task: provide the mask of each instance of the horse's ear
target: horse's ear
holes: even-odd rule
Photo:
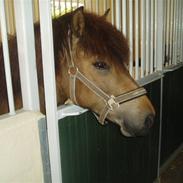
[[[106,19],[110,11],[110,8],[108,8],[105,12],[103,16],[105,19]]]
[[[82,36],[82,35],[84,31],[85,23],[83,10],[84,8],[82,7],[80,7],[73,12],[72,23],[72,31],[75,36],[78,37]]]

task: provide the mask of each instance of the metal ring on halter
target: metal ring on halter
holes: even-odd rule
[[[70,66],[68,70],[69,75],[74,76],[77,74],[78,70],[78,68],[74,66]]]
[[[111,95],[110,99],[107,101],[107,103],[111,111],[115,110],[114,109],[114,108],[119,107],[119,103],[115,101],[115,96]]]

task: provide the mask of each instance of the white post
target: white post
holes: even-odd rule
[[[139,78],[139,19],[138,21],[139,17],[139,2],[137,1],[135,1],[135,79],[138,80]]]
[[[163,14],[164,16],[163,0],[158,0],[156,5],[158,6],[154,8],[158,9],[157,10],[157,27],[158,27],[156,31],[157,31],[156,38],[155,37],[156,41],[156,51],[157,49],[156,53],[157,67],[158,72],[159,71],[162,71],[163,67],[163,53],[164,55],[163,48]]]
[[[52,11],[55,18],[56,15],[56,11],[55,6],[56,8],[55,0],[51,0],[52,4]]]
[[[50,2],[49,0],[39,0],[40,16],[41,35],[42,53],[43,66],[44,82],[45,91],[46,113],[47,124],[48,136],[49,150],[50,160],[51,170],[52,182],[55,183],[62,183],[61,172],[60,150],[59,141],[58,123],[57,116],[56,90],[55,77],[54,55],[53,48],[53,39],[52,22]]]
[[[107,0],[104,0],[103,2],[104,8],[104,13],[107,9]]]
[[[179,17],[178,22],[179,20],[178,25],[178,59],[179,57],[178,61],[180,64],[181,60],[181,51],[182,53],[181,46],[181,31],[182,17],[181,18],[182,14],[182,7],[183,9],[182,4],[182,0],[179,0],[179,10],[178,11]]]
[[[181,43],[180,42],[181,46],[181,50],[183,50],[183,3],[182,1],[181,8],[182,12],[181,13],[181,26],[180,33],[181,31],[180,35],[181,33],[181,39],[180,37]],[[183,51],[181,51],[181,58],[180,59],[183,64]]]
[[[166,30],[167,16],[167,1],[163,1],[163,6],[164,10],[163,15],[163,61],[162,65],[163,63],[163,68],[167,67],[166,66],[165,62],[166,64],[166,54],[165,56],[166,52],[165,54],[166,50],[165,48],[166,46],[166,34],[167,28]]]
[[[121,0],[116,0],[116,26],[119,31],[121,31]]]
[[[167,10],[166,17],[165,21],[166,19],[166,42],[165,40],[166,44],[165,42],[166,47],[165,54],[166,57],[164,58],[169,59],[165,61],[168,61],[168,65],[170,65],[169,58],[169,42],[170,28],[170,14],[171,16],[170,9],[170,0],[167,0],[167,4],[166,8]]]
[[[125,37],[126,35],[127,30],[126,27],[127,27],[126,20],[126,15],[127,17],[126,12],[126,0],[122,0],[122,31]]]
[[[114,26],[114,3],[115,2],[111,1],[111,11],[110,9],[111,13],[111,22]]]
[[[177,58],[176,60],[177,54],[177,48],[176,50],[177,44],[177,8],[178,0],[175,0],[174,3],[174,19],[173,34],[173,59],[172,64],[175,65],[176,65],[176,64]]]
[[[129,0],[129,36],[130,52],[130,56],[129,67],[129,71],[132,77],[133,75],[133,0]]]
[[[65,14],[67,11],[67,4],[66,0],[65,1],[64,5],[65,3],[65,8],[64,6],[65,10]]]
[[[150,55],[149,57],[150,53],[149,55],[150,51],[150,4],[149,0],[147,0],[146,3],[146,15],[145,13],[146,17],[146,56],[145,61],[146,65],[145,70],[145,74],[148,75],[149,73],[149,69]]]
[[[73,9],[73,4],[72,0],[70,0],[70,2],[71,12]]]
[[[99,0],[96,0],[96,13],[99,14]]]
[[[15,25],[13,19],[14,21],[14,8],[13,1],[3,1],[6,2],[5,5],[6,18],[7,26],[7,32],[10,34],[14,34],[15,32]]]
[[[36,111],[40,110],[39,102],[38,85],[37,74],[36,65],[35,50],[35,46],[33,22],[32,5],[32,1],[30,0],[14,0],[15,12],[15,20],[16,24],[18,51],[19,61],[20,75],[22,92],[23,104],[23,108],[26,110],[32,110]]]
[[[87,8],[86,4],[86,0],[84,0],[84,7]]]
[[[153,46],[154,40],[154,1],[151,1],[151,17],[150,24],[151,26],[150,31],[151,29],[150,34],[150,74],[152,74],[154,70],[153,66],[154,64],[153,65],[154,59],[154,44]]]
[[[59,14],[60,16],[62,12],[61,9],[61,0],[59,0],[58,4],[59,2]],[[77,6],[78,8],[78,3]]]
[[[90,0],[90,11],[93,11],[93,4],[92,0]]]
[[[145,50],[146,43],[145,42],[146,35],[145,26],[145,0],[142,0],[141,3],[141,77],[144,77],[145,65],[145,56],[146,58],[145,53],[146,53]]]
[[[7,88],[8,100],[8,102],[10,114],[15,114],[15,110],[13,94],[12,82],[11,75],[10,63],[9,56],[9,49],[8,44],[7,31],[6,18],[5,11],[4,0],[0,0],[0,24],[2,40],[3,50],[4,62],[5,72]]]
[[[169,41],[170,45],[169,54],[169,65],[172,65],[172,54],[173,40],[173,15],[174,3],[175,2],[171,1],[170,8],[170,34]]]

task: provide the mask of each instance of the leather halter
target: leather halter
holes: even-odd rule
[[[118,96],[110,95],[109,95],[86,77],[87,76],[83,75],[75,65],[71,47],[71,33],[69,29],[68,34],[68,39],[69,53],[69,57],[67,54],[68,71],[70,78],[70,91],[69,89],[70,95],[70,99],[76,104],[78,104],[76,98],[76,79],[80,80],[84,85],[88,87],[91,91],[101,98],[105,103],[105,106],[100,113],[98,120],[103,126],[105,121],[105,120],[109,111],[113,111],[114,110],[120,106],[120,104],[124,103],[130,100],[132,100],[136,98],[146,94],[147,93],[145,89],[142,87],[140,87],[136,89],[122,94]]]

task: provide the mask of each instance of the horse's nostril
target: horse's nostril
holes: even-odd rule
[[[145,128],[149,129],[150,128],[151,128],[154,122],[154,116],[150,114],[150,115],[147,116],[145,120],[145,125],[144,123]]]

